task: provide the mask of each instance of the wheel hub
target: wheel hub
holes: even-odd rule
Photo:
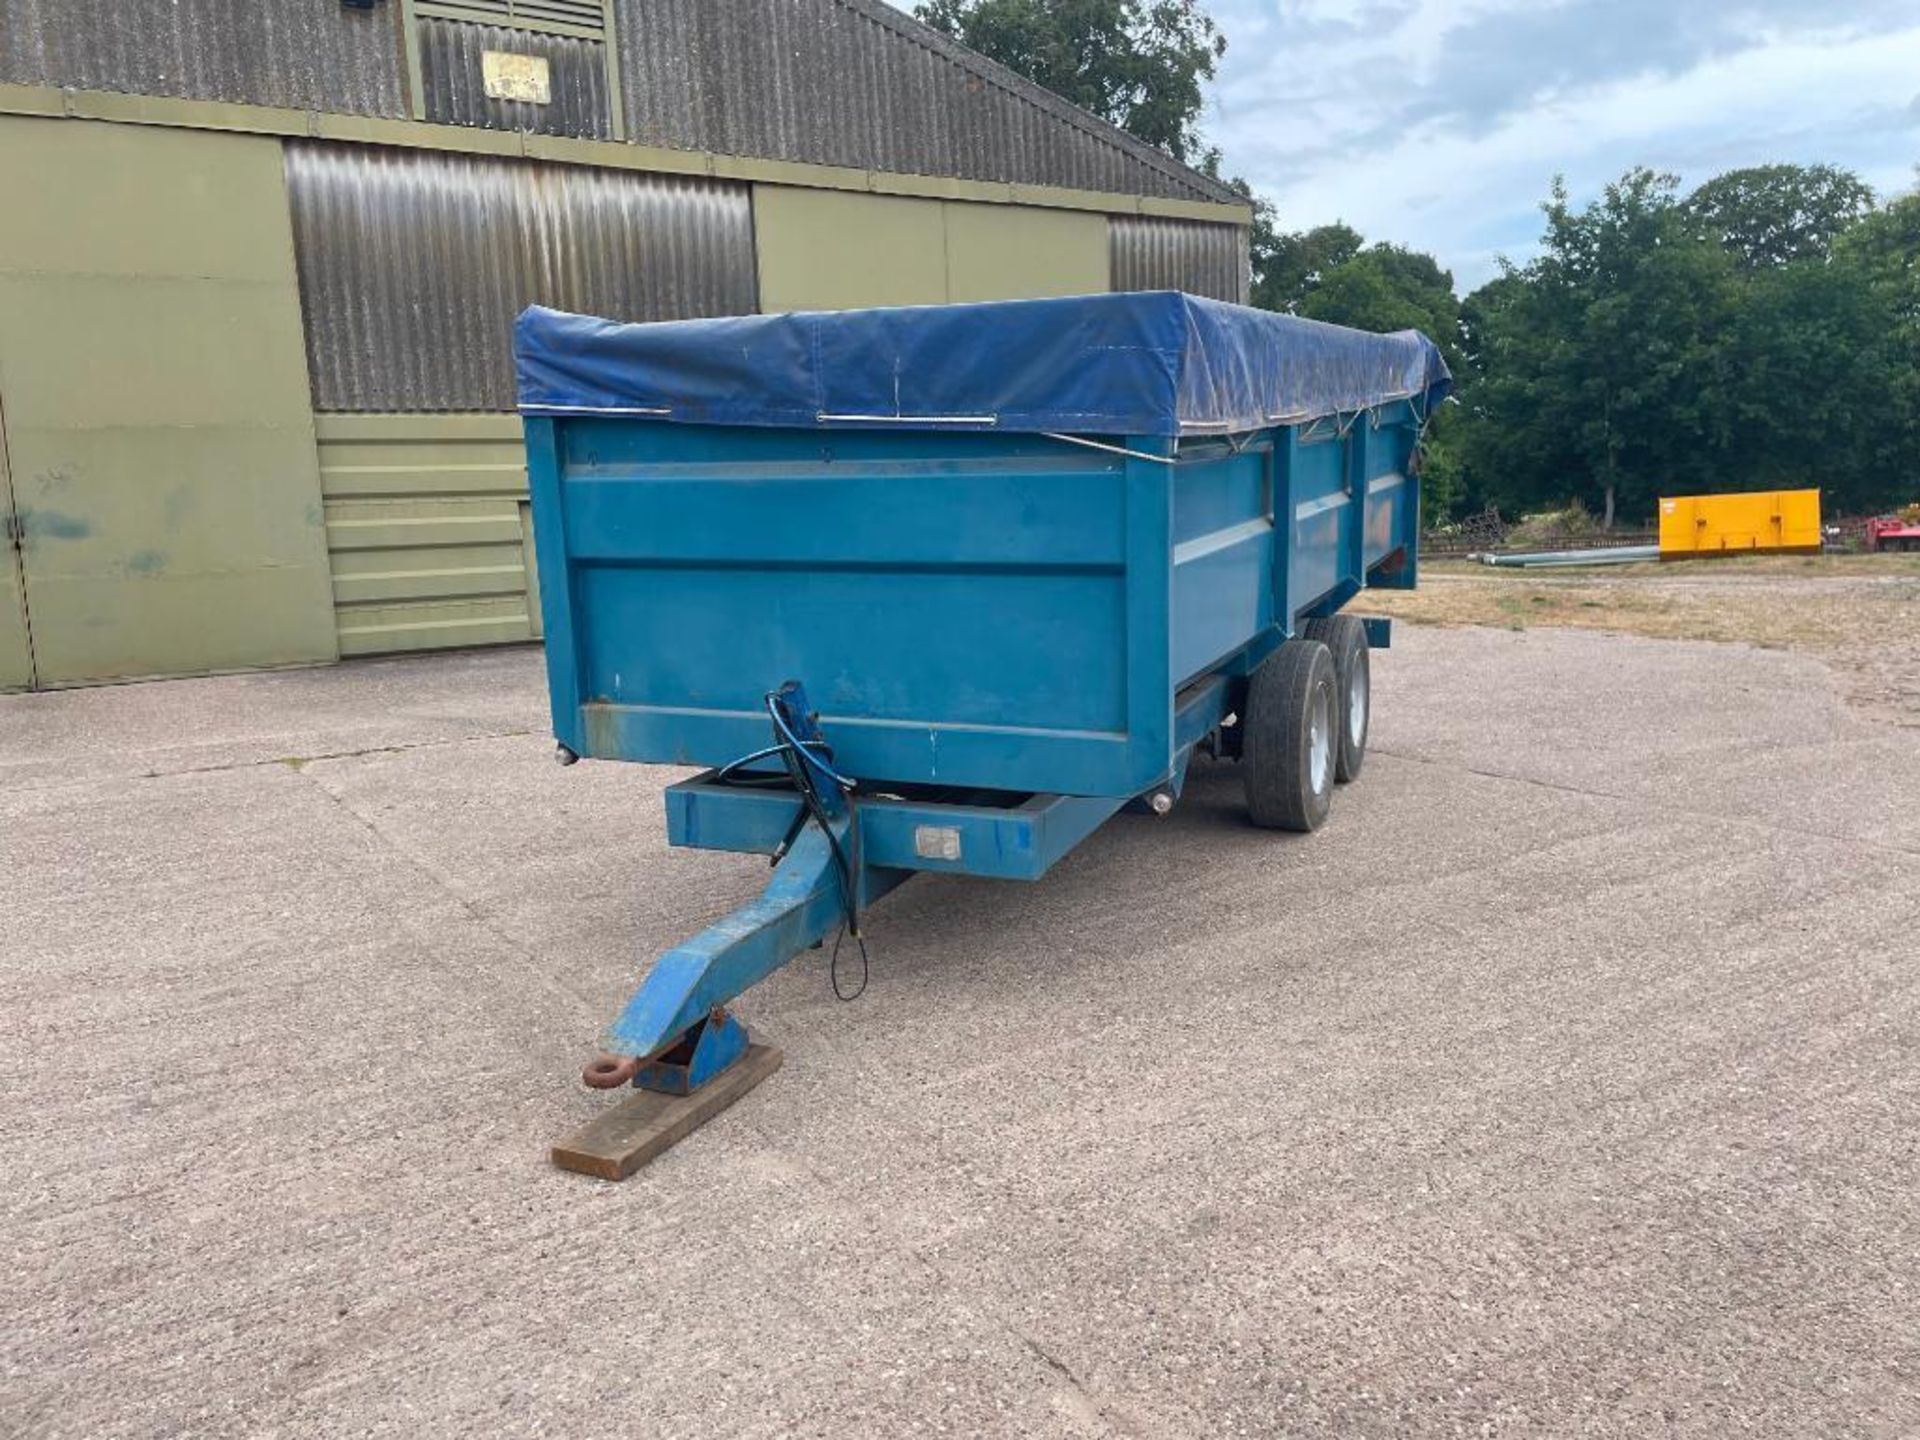
[[[1316,689],[1310,712],[1308,744],[1309,756],[1309,780],[1314,794],[1323,793],[1328,783],[1332,760],[1331,692],[1327,688]]]

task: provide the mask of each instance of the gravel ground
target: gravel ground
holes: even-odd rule
[[[1834,668],[1849,703],[1871,718],[1920,731],[1920,582],[1920,554],[1745,557],[1596,568],[1519,570],[1493,568],[1466,560],[1423,564],[1421,589],[1411,593],[1377,592],[1369,600],[1376,610],[1419,623],[1491,625],[1515,630],[1546,626],[1610,630],[1656,638],[1743,643],[1813,656]]]
[[[0,1431],[10,1435],[1604,1435],[1908,1436],[1920,1432],[1920,735],[1850,712],[1821,665],[1789,653],[1561,630],[1407,628],[1377,664],[1376,750],[1320,835],[1276,838],[1245,826],[1230,768],[1200,772],[1172,818],[1120,817],[1035,887],[922,878],[875,911],[876,978],[864,1001],[837,1005],[812,954],[751,993],[743,1013],[789,1056],[783,1072],[632,1182],[614,1187],[550,1169],[543,1147],[605,1104],[572,1077],[645,959],[753,892],[760,862],[663,848],[659,770],[550,763],[537,655],[522,651],[0,699],[0,1234],[10,1271],[0,1329]]]

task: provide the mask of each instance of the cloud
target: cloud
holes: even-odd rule
[[[1489,278],[1502,251],[1523,259],[1539,235],[1538,204],[1557,172],[1582,199],[1635,163],[1675,171],[1690,183],[1735,166],[1783,160],[1848,164],[1881,189],[1903,188],[1920,153],[1920,104],[1911,78],[1920,71],[1920,14],[1909,0],[1744,0],[1546,0],[1213,0],[1212,10],[1230,41],[1209,129],[1229,168],[1275,199],[1287,229],[1344,218],[1370,236],[1433,250],[1465,287]]]
[[[1683,76],[1707,63],[1783,43],[1810,39],[1842,42],[1901,30],[1915,23],[1912,6],[1880,0],[1821,0],[1754,0],[1735,6],[1663,0],[1574,0],[1570,3],[1523,5],[1481,15],[1445,31],[1435,70],[1449,79],[1432,97],[1433,116],[1481,129],[1542,102],[1600,92],[1623,80],[1656,80]]]

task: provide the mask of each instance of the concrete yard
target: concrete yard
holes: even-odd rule
[[[1797,654],[1580,631],[1406,628],[1376,666],[1375,751],[1314,838],[1250,830],[1230,767],[1203,771],[1172,818],[1120,817],[1036,887],[922,878],[874,912],[874,983],[858,1004],[835,1003],[818,953],[748,995],[741,1012],[788,1064],[741,1104],[624,1186],[554,1171],[545,1146],[607,1104],[575,1076],[645,959],[753,893],[762,861],[665,850],[658,770],[551,763],[539,654],[528,649],[0,699],[1,1434],[11,1435],[1573,1435],[1920,1434],[1920,733],[1853,712],[1820,662]]]

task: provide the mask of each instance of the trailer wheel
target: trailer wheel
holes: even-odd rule
[[[1371,711],[1369,647],[1364,622],[1348,614],[1309,620],[1303,632],[1307,639],[1319,640],[1328,647],[1334,664],[1339,717],[1339,742],[1336,760],[1336,780],[1347,783],[1359,777],[1366,750]]]
[[[1300,832],[1314,831],[1326,820],[1330,807],[1338,752],[1338,709],[1333,661],[1325,644],[1303,637],[1285,643],[1255,670],[1250,680],[1244,739],[1244,784],[1249,811],[1255,826]]]

